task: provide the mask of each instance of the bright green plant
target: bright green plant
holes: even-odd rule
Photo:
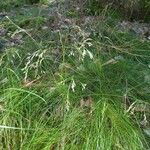
[[[104,20],[94,20],[93,23],[91,17],[86,25],[77,25],[73,23],[68,25],[64,24],[55,29],[49,27],[42,29],[43,25],[49,23],[47,18],[43,23],[43,19],[39,11],[38,7],[36,12],[34,7],[30,16],[24,12],[23,18],[17,15],[14,19],[7,17],[2,23],[9,32],[5,39],[12,35],[19,34],[23,35],[23,43],[12,47],[5,47],[0,55],[0,130],[1,134],[0,139],[0,149],[29,150],[48,150],[52,149],[65,150],[73,150],[77,149],[86,150],[96,150],[94,149],[109,150],[123,149],[132,150],[141,150],[149,148],[149,137],[146,141],[141,122],[148,122],[149,113],[146,108],[144,111],[137,111],[136,104],[141,104],[149,108],[149,87],[150,83],[149,76],[149,42],[128,31],[121,31],[116,28],[116,20],[121,21],[114,16],[107,18],[107,9],[103,13]],[[29,24],[24,24],[24,20],[32,20],[28,18],[34,18],[34,21]],[[52,17],[55,18],[50,22],[55,22],[56,17]],[[35,20],[35,27],[33,23]]]

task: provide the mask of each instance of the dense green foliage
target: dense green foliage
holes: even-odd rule
[[[112,8],[100,7],[100,13],[94,15],[89,15],[85,10],[89,9],[88,5],[83,5],[85,9],[79,8],[78,4],[69,1],[60,3],[56,6],[55,2],[45,6],[41,5],[25,5],[18,0],[12,1],[8,0],[0,4],[1,10],[9,10],[6,16],[0,17],[0,81],[0,149],[9,150],[100,150],[146,150],[150,148],[150,137],[145,131],[149,133],[150,117],[150,61],[150,43],[147,36],[147,32],[140,33],[143,24],[138,27],[137,23],[125,22],[123,16]],[[96,12],[99,8],[96,1],[90,1],[90,12]],[[17,4],[18,8],[11,7],[13,3]],[[101,1],[99,1],[102,6],[106,5]]]
[[[92,14],[100,14],[103,9],[106,8],[106,9],[110,8],[121,12],[124,17],[125,15],[126,19],[136,20],[140,19],[141,20],[150,20],[150,1],[148,0],[111,0],[113,1],[107,0],[88,0],[87,5],[87,11]]]

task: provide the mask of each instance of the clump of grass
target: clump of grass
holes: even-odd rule
[[[34,4],[46,4],[50,3],[46,0],[4,0],[6,1],[1,1],[0,6],[0,10],[5,11],[13,9],[11,8],[16,8],[22,6],[26,5],[25,4],[29,5]]]
[[[19,33],[24,35],[23,39],[24,43],[21,45],[16,45],[12,48],[6,48],[1,55],[0,64],[0,115],[1,149],[34,149],[38,150],[61,149],[70,150],[79,149],[100,149],[104,150],[121,149],[131,149],[136,150],[148,148],[148,144],[140,127],[140,121],[143,116],[137,118],[136,113],[131,114],[132,106],[137,102],[144,103],[149,100],[149,93],[145,91],[149,86],[149,81],[145,76],[149,73],[148,62],[149,58],[148,53],[149,46],[147,42],[135,37],[134,33],[118,31],[114,26],[115,22],[110,25],[111,20],[108,18],[100,22],[99,20],[82,27],[73,23],[68,25],[63,25],[56,30],[49,31],[49,27],[45,32],[35,29],[30,33],[26,30],[21,28],[10,19],[4,21],[6,27],[11,25],[15,27],[10,31],[24,31]],[[26,28],[26,24],[22,27]],[[35,26],[40,30],[39,26]]]
[[[148,0],[138,0],[140,1],[134,0],[126,0],[128,1],[120,0],[109,1],[107,0],[91,0],[87,1],[87,11],[92,14],[100,14],[104,8],[107,8],[120,11],[122,12],[122,17],[123,15],[126,19],[133,20],[143,20],[148,21],[150,12],[150,4]]]
[[[0,8],[0,10],[7,11],[5,10],[10,10],[10,8],[16,7],[20,6],[26,2],[23,0],[7,0],[5,1],[1,1]]]

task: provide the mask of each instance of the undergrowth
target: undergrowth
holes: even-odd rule
[[[57,11],[48,16],[46,7],[44,10],[38,6],[33,6],[17,12],[16,16],[12,15],[2,18],[0,26],[8,30],[6,35],[1,40],[7,42],[15,37],[22,37],[16,40],[20,44],[8,45],[4,46],[0,52],[0,141],[0,149],[25,150],[78,150],[82,149],[89,150],[123,150],[144,150],[149,148],[149,137],[143,132],[149,124],[149,108],[150,66],[149,62],[150,52],[150,48],[149,41],[129,31],[121,31],[116,24],[122,19],[120,16],[114,17],[115,13],[109,13],[104,10],[101,15],[94,18],[78,18],[78,12],[73,12],[73,16],[64,12],[65,16]],[[64,18],[69,15],[71,18]]]

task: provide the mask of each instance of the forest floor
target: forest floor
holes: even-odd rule
[[[81,5],[77,4],[55,4],[47,5],[25,5],[15,8],[11,8],[7,11],[0,11],[0,135],[0,149],[13,150],[53,150],[58,149],[63,150],[94,150],[98,149],[103,150],[148,150],[150,147],[149,139],[150,141],[150,24],[136,21],[132,22],[126,20],[119,14],[116,11],[104,9],[100,15],[96,16],[89,15],[83,11]]]

